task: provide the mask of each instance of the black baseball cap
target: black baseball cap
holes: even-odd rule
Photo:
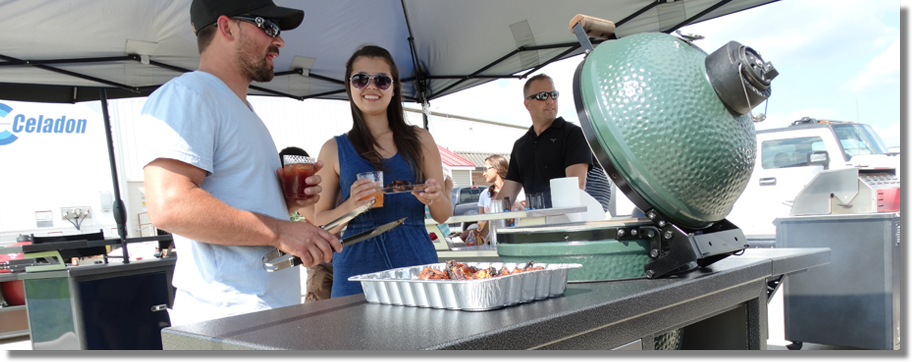
[[[223,15],[231,17],[244,14],[277,20],[281,30],[290,30],[299,26],[304,17],[304,11],[290,8],[276,6],[272,0],[193,0],[190,7],[191,24],[195,34],[201,29],[216,22],[219,16]]]

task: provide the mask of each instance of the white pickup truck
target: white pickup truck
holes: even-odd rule
[[[830,170],[848,168],[894,170],[896,177],[900,175],[900,157],[898,153],[891,153],[871,126],[857,123],[816,119],[805,117],[787,127],[757,131],[757,160],[749,184],[735,204],[727,219],[742,229],[748,237],[760,235],[772,236],[777,232],[773,221],[778,217],[788,216],[796,196],[818,173],[825,169]]]
[[[814,119],[805,117],[787,127],[757,131],[757,158],[748,186],[737,201],[727,219],[740,228],[748,238],[762,243],[775,240],[776,228],[773,222],[776,218],[789,216],[795,198],[816,175],[824,170],[855,168],[862,170],[883,169],[900,175],[900,156],[898,152],[891,153],[871,126],[857,123]],[[613,189],[610,210],[613,217],[640,216],[635,206],[624,194]]]

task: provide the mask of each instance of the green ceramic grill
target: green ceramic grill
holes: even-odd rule
[[[611,178],[636,206],[645,212],[652,210],[669,221],[688,228],[702,229],[725,218],[746,186],[751,174],[756,156],[756,137],[753,122],[746,109],[740,107],[737,111],[726,105],[713,86],[713,72],[707,70],[707,54],[685,39],[662,33],[641,33],[618,40],[604,42],[592,51],[579,66],[574,77],[574,94],[581,125],[598,160],[608,171]],[[744,98],[744,92],[734,92],[738,87],[733,87],[732,94]],[[729,54],[726,46],[720,56],[727,59]],[[739,76],[734,85],[741,86]]]
[[[649,235],[661,232],[646,219],[627,219],[590,222],[517,227],[498,230],[498,240],[497,251],[501,261],[508,262],[579,263],[584,267],[569,270],[568,281],[600,281],[644,277],[644,265],[650,262],[649,252],[650,246]]]
[[[692,39],[661,33],[642,33],[603,41],[594,49],[585,34],[592,35],[582,22],[570,23],[587,54],[576,70],[573,83],[574,99],[583,131],[594,154],[613,182],[647,217],[640,219],[593,223],[553,225],[498,230],[498,254],[502,260],[532,260],[546,262],[581,262],[585,267],[571,271],[570,280],[585,281],[640,277],[656,278],[707,265],[748,247],[742,231],[725,219],[749,181],[756,156],[756,137],[753,123],[763,119],[750,111],[771,96],[770,81],[778,75],[771,63],[763,61],[757,51],[733,41],[709,55],[692,43]]]

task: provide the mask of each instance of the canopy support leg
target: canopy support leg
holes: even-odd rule
[[[99,89],[103,115],[110,167],[113,184],[114,196],[114,201],[112,209],[116,223],[121,244],[122,254],[124,265],[130,263],[126,240],[126,214],[124,202],[121,197],[117,172],[116,160],[115,159],[111,125],[108,109],[107,94],[105,89]]]

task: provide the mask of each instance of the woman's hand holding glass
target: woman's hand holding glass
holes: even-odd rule
[[[382,188],[382,185],[368,178],[362,178],[357,180],[351,185],[350,196],[346,203],[350,203],[353,205],[348,209],[353,209],[363,205],[376,198],[375,194],[378,188]]]

